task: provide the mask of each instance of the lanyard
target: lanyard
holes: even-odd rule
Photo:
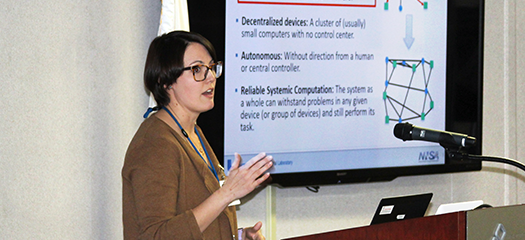
[[[167,108],[163,106],[162,108],[169,113],[169,114],[179,127],[180,128],[182,133],[187,139],[190,143],[194,149],[201,158],[212,172],[218,181],[220,181],[214,166],[212,163],[207,150],[203,143],[202,139],[196,127],[195,127],[194,131],[195,131],[204,150],[207,158],[209,161],[209,165],[206,160],[200,153],[189,137],[189,136],[186,131],[185,131],[177,120],[174,116]]]

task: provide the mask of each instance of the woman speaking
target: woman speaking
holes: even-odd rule
[[[272,157],[261,153],[240,167],[241,158],[237,153],[227,178],[217,158],[196,122],[200,114],[213,108],[216,80],[222,74],[223,63],[217,60],[214,48],[208,40],[196,33],[181,31],[175,31],[155,38],[150,45],[145,65],[144,80],[146,89],[152,93],[157,103],[156,112],[150,115],[140,126],[128,147],[122,172],[123,184],[123,211],[124,239],[264,239],[260,230],[263,223],[259,222],[252,227],[237,229],[235,207],[229,203],[251,192],[269,177],[269,173],[265,173],[272,165]]]

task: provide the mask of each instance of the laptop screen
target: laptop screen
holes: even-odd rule
[[[420,194],[414,195],[384,198],[380,201],[372,220],[371,225],[376,224],[397,221],[407,219],[422,217],[424,216],[426,212],[433,194],[431,193]]]

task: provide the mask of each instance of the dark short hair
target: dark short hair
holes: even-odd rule
[[[144,83],[147,90],[152,93],[157,103],[157,107],[160,107],[168,105],[170,101],[169,96],[165,87],[175,83],[178,77],[182,74],[184,66],[184,54],[188,45],[191,43],[198,43],[204,46],[214,61],[216,60],[216,54],[213,46],[208,40],[198,33],[183,31],[174,31],[157,37],[151,42],[146,60],[144,74]]]

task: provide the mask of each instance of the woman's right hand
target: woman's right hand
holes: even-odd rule
[[[242,158],[238,153],[235,153],[235,159],[229,171],[228,177],[220,191],[224,191],[230,199],[232,201],[243,197],[251,192],[268,178],[270,174],[265,172],[273,166],[273,156],[268,156],[264,153],[260,153],[241,166],[240,165]]]

